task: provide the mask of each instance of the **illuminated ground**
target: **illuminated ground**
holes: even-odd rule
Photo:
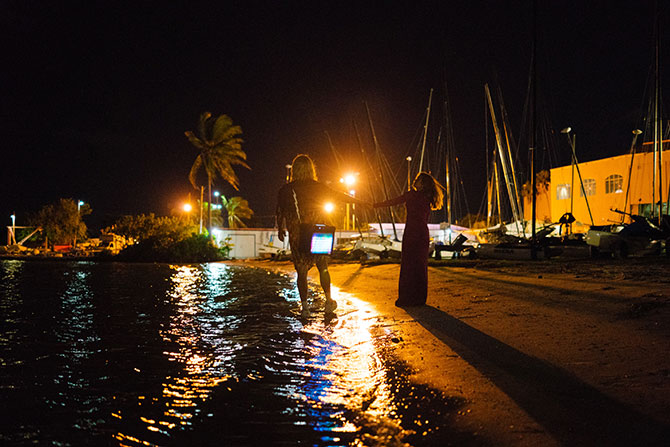
[[[429,267],[429,297],[427,307],[404,310],[394,306],[399,265],[334,264],[330,268],[334,286],[373,305],[381,316],[377,324],[393,332],[397,354],[414,370],[412,379],[465,400],[467,404],[455,419],[456,429],[476,433],[481,439],[503,445],[661,445],[670,433],[670,316],[670,261],[658,259],[619,261],[561,261],[530,263],[508,263],[497,261],[446,262]],[[285,262],[253,261],[243,263],[291,273],[291,265]],[[312,280],[317,281],[317,273],[312,269]]]

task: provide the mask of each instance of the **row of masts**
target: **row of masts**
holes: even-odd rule
[[[500,225],[503,223],[503,198],[499,184],[504,185],[517,233],[526,237],[520,186],[514,166],[513,149],[513,138],[509,130],[502,94],[498,91],[499,111],[496,110],[489,86],[485,84],[486,104],[495,136],[495,145],[490,173],[487,177],[487,198],[486,223],[488,228],[494,224],[493,218],[496,210]],[[653,110],[653,136],[654,144],[652,202],[652,218],[658,218],[659,224],[663,213],[663,145],[662,140],[663,129],[659,55],[660,51],[659,27],[661,23],[657,23],[656,35]],[[535,240],[536,216],[537,175],[535,155],[537,142],[536,104],[535,43],[534,41],[531,69],[530,94],[532,106],[528,148],[530,158],[529,175],[531,202],[531,241]],[[358,129],[356,133],[360,150],[369,170],[375,173],[373,177],[381,188],[384,199],[391,198],[383,163],[388,163],[382,153],[372,120],[369,106],[365,103],[366,112],[374,149],[377,169],[365,154]],[[452,205],[451,162],[450,144],[446,144],[446,154],[444,162],[445,207],[447,223],[452,224]],[[593,218],[584,187],[575,150],[575,136],[569,127],[561,131],[567,135],[571,151],[571,164],[573,168],[573,185],[575,170],[579,178],[582,194],[586,202],[590,220],[593,226]],[[423,125],[418,172],[424,171],[425,157],[434,91],[431,87]],[[453,135],[449,120],[448,93],[445,86],[445,121],[446,139],[453,147]],[[412,157],[407,156],[407,189],[411,188],[411,165]],[[393,207],[389,208],[394,236],[397,241],[396,216]],[[327,137],[339,166],[340,162],[329,135]],[[575,188],[571,188],[570,198],[571,202],[570,210],[572,214]],[[633,150],[640,131],[635,131],[631,151]],[[670,211],[670,191],[668,191],[666,208]],[[376,200],[372,185],[369,185],[372,200]],[[381,215],[376,211],[376,218],[381,225]],[[442,135],[442,126],[438,138],[438,146]],[[627,178],[630,183],[631,172]]]

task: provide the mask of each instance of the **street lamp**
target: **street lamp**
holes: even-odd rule
[[[186,203],[183,205],[183,209],[186,213],[190,213],[192,210],[192,205],[190,203]]]
[[[222,206],[220,202],[220,192],[218,191],[214,191],[213,194],[215,198],[216,203],[212,206],[212,209],[221,209]]]
[[[407,184],[408,192],[411,188],[411,181],[410,177],[411,165],[412,158],[413,157],[409,156],[407,158],[406,156],[407,164]]]
[[[356,226],[355,223],[355,204],[351,204],[347,203],[347,207],[351,206],[351,229],[354,230]],[[355,196],[356,191],[352,189],[348,192],[352,197],[356,197]]]
[[[10,245],[12,244],[12,240],[14,244],[16,243],[15,232],[15,218],[16,218],[15,214],[13,214],[9,217],[12,219],[12,232],[11,236]]]
[[[285,166],[287,171],[286,172],[286,183],[289,183],[290,181],[290,174],[292,165],[290,164],[286,164]]]
[[[575,152],[574,145],[575,147],[574,140],[570,137],[571,127],[567,127],[563,129],[562,128],[561,133],[566,135],[572,150],[572,161],[571,165],[572,165],[570,196],[570,214],[573,214],[573,207],[574,199],[573,201],[574,191],[574,177],[575,163],[574,156]],[[571,228],[569,230],[571,233]]]
[[[340,177],[340,182],[344,184],[349,190],[350,194],[354,193],[353,189],[349,189],[356,183],[356,177],[359,173],[346,173],[341,179]],[[346,205],[345,228],[343,229],[348,230],[349,228],[350,204],[348,202]]]
[[[573,169],[573,180],[574,178],[574,170],[576,169],[579,178],[580,184],[580,188],[584,197],[584,198],[591,222],[591,225],[594,225],[594,223],[587,196],[585,189],[584,191],[583,181],[579,167],[579,164],[576,156],[575,143],[576,137],[574,134],[571,138],[570,134],[572,130],[571,127],[567,127],[563,129],[562,128],[561,133],[566,134],[568,141],[570,144],[572,153]],[[572,213],[572,207],[573,199],[574,189],[571,185],[571,215]]]
[[[76,248],[77,246],[77,234],[79,230],[80,212],[80,207],[84,205],[84,201],[80,200],[78,200],[77,205],[77,218],[78,222],[77,223],[77,227],[75,231],[73,242],[73,247]]]

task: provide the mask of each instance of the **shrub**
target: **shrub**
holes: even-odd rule
[[[154,237],[147,238],[137,243],[126,248],[118,255],[118,259],[128,261],[153,262],[192,263],[208,262],[222,260],[224,257],[220,249],[214,246],[206,235],[202,235],[192,234],[191,236],[183,239],[166,241],[164,238]]]

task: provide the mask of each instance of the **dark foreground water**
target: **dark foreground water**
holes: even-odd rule
[[[448,422],[461,403],[407,380],[409,370],[390,353],[395,336],[363,301],[339,293],[339,318],[325,320],[322,312],[306,320],[299,319],[299,298],[292,277],[254,269],[216,263],[194,266],[76,262],[0,261],[0,445],[209,445],[228,446],[261,445],[371,446],[416,445],[457,445],[468,438],[448,431]],[[323,297],[316,298],[316,304],[323,308]]]

